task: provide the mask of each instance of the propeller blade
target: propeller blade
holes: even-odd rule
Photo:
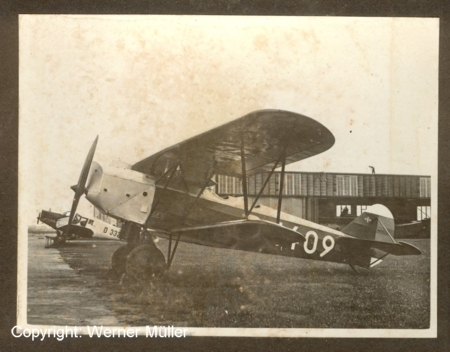
[[[84,164],[77,184],[76,187],[75,195],[79,197],[84,193],[86,183],[90,168],[95,152],[96,147],[98,139],[98,136],[97,136],[88,154]]]
[[[71,209],[68,223],[66,231],[66,236],[69,235],[70,228],[74,217],[76,212],[77,207],[82,194],[84,193],[87,179],[89,172],[93,159],[95,152],[96,147],[98,140],[98,136],[97,136],[90,149],[83,166],[77,185],[71,187],[75,192]]]
[[[40,212],[37,218],[37,223],[38,225],[41,218],[41,212]]]
[[[69,234],[70,228],[74,217],[76,213],[76,211],[79,201],[81,197],[76,195],[75,194],[73,201],[70,214],[69,217],[69,219],[65,234],[67,237]]]

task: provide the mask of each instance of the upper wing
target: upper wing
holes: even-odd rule
[[[166,170],[178,163],[186,180],[191,182],[202,183],[213,173],[238,177],[242,177],[241,160],[241,145],[245,154],[246,174],[251,175],[270,170],[285,150],[286,164],[292,163],[326,151],[334,144],[334,137],[328,129],[316,121],[303,115],[281,110],[260,110],[194,137],[151,156],[133,165],[131,169],[158,177],[162,176]]]

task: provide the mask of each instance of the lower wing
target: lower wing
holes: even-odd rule
[[[220,248],[225,248],[263,253],[273,254],[277,253],[280,248],[289,248],[294,243],[303,243],[305,240],[301,234],[290,229],[274,223],[261,220],[240,220],[236,221],[223,222],[213,225],[174,229],[171,235],[180,236],[182,241]]]

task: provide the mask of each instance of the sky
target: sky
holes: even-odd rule
[[[33,222],[40,210],[69,211],[73,194],[69,187],[77,182],[84,160],[95,137],[100,136],[94,160],[104,165],[115,159],[132,164],[165,148],[259,109],[283,109],[309,116],[326,126],[335,136],[336,144],[324,153],[289,166],[290,171],[370,173],[369,165],[375,166],[377,173],[390,174],[437,175],[438,86],[439,19],[425,18],[290,17],[150,16],[22,15],[19,20],[19,214],[24,221]],[[92,213],[92,207],[83,199],[79,210]]]

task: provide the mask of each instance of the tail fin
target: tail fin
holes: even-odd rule
[[[384,216],[367,212],[365,212],[348,225],[342,229],[342,232],[356,238],[366,240],[389,243],[396,243],[394,239],[394,232],[395,226],[394,219]]]
[[[395,223],[392,215],[386,207],[378,205],[372,207],[371,212],[365,212],[340,231],[352,237],[350,238],[341,237],[340,241],[348,250],[354,258],[352,258],[354,264],[364,266],[371,267],[379,263],[388,253],[399,256],[406,255],[420,255],[421,253],[419,249],[407,243],[401,242],[397,243],[394,238]]]

